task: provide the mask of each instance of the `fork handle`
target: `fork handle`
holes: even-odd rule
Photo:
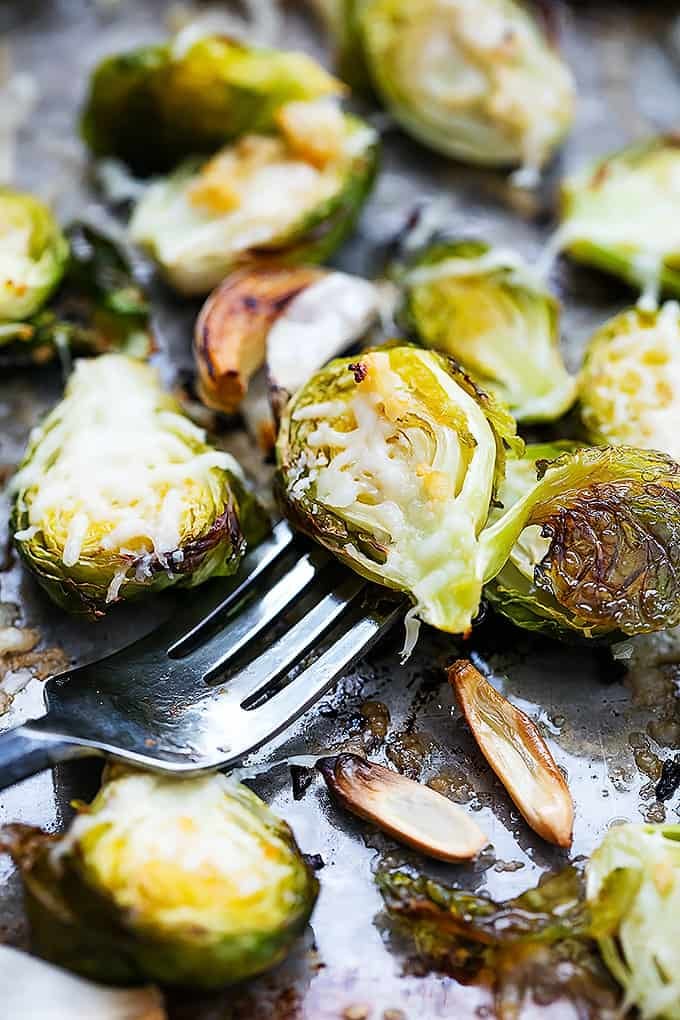
[[[11,785],[48,768],[59,762],[93,753],[91,749],[62,739],[48,733],[43,734],[31,729],[29,724],[5,731],[0,734],[0,789],[4,789]]]

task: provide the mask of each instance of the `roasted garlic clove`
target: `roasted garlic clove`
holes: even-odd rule
[[[574,813],[573,802],[566,782],[536,726],[527,716],[503,697],[468,660],[458,660],[448,669],[448,676],[464,715],[482,752],[527,822],[543,839],[562,847],[571,846]]]
[[[337,756],[320,759],[317,766],[334,798],[348,811],[375,824],[398,840],[434,858],[452,862],[474,858],[488,842],[488,838],[471,818],[458,806],[428,787],[353,754],[344,753]]]
[[[200,397],[206,405],[226,413],[235,413],[247,390],[250,379],[265,361],[267,335],[274,322],[296,295],[324,275],[324,270],[309,267],[287,268],[272,267],[267,269],[245,270],[231,274],[208,298],[204,304],[195,327],[194,350],[198,372]]]

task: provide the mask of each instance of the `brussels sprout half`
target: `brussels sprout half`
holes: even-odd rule
[[[117,351],[144,359],[154,351],[154,342],[149,324],[150,310],[146,295],[136,282],[128,261],[118,244],[88,224],[75,222],[64,231],[70,250],[64,275],[57,291],[42,309],[21,321],[0,326],[0,365],[14,367],[34,363],[45,363],[57,356],[88,355]]]
[[[0,347],[14,338],[15,324],[39,311],[59,284],[65,269],[69,252],[68,243],[49,208],[35,196],[0,187]]]
[[[120,354],[77,363],[62,400],[31,435],[26,456],[11,484],[14,500],[11,525],[20,555],[53,600],[69,611],[99,616],[118,599],[129,599],[173,585],[194,586],[215,575],[229,575],[237,569],[248,535],[261,535],[261,516],[243,487],[238,466],[230,455],[209,447],[204,432],[185,417],[175,399],[161,389],[155,370]]]
[[[631,309],[609,320],[591,337],[579,379],[581,416],[592,441],[661,450],[680,462],[680,306],[675,302],[667,302],[659,311]]]
[[[204,36],[185,49],[181,35],[167,45],[145,47],[104,59],[93,72],[81,124],[83,137],[96,156],[114,156],[124,161],[138,174],[166,172],[191,154],[209,154],[248,131],[265,132],[273,131],[276,110],[285,103],[341,94],[345,88],[306,54],[256,48],[223,36]]]
[[[289,403],[282,419],[277,446],[280,491],[286,515],[298,526],[367,578],[412,595],[419,618],[454,634],[467,631],[478,608],[484,574],[479,539],[496,488],[502,478],[506,446],[519,452],[522,448],[512,417],[484,393],[451,361],[437,353],[412,347],[398,346],[332,362],[308,382]]]
[[[237,264],[275,259],[280,264],[319,263],[329,257],[349,233],[372,186],[377,164],[377,134],[366,123],[351,115],[343,114],[333,101],[323,100],[311,103],[291,103],[281,108],[276,116],[280,132],[275,136],[251,134],[222,150],[206,164],[186,163],[170,176],[153,182],[135,209],[130,227],[131,238],[149,251],[175,289],[187,294],[204,294],[218,284]]]
[[[677,937],[680,902],[680,825],[624,824],[611,829],[588,863],[586,890],[592,918],[591,931],[598,940],[602,955],[611,972],[625,989],[625,1008],[636,1007],[641,1017],[680,1020],[680,942]]]
[[[568,132],[573,118],[574,91],[572,75],[527,9],[512,0],[425,0],[417,4],[407,0],[325,0],[322,4],[329,25],[339,43],[342,68],[358,64],[361,53],[376,91],[406,131],[433,149],[476,164],[501,165],[520,164],[536,172]],[[353,80],[361,75],[352,71]]]
[[[318,884],[300,853],[289,827],[246,787],[222,775],[180,780],[143,773],[118,771],[104,785],[90,806],[83,806],[65,834],[57,837],[27,826],[10,826],[5,829],[5,843],[22,871],[34,948],[44,957],[94,979],[118,983],[149,981],[210,989],[257,975],[281,961],[308,921],[317,896]]]
[[[530,278],[528,268],[519,255],[511,251],[496,250],[479,241],[443,241],[432,244],[409,265],[402,274],[405,296],[402,316],[407,327],[413,330],[421,342],[453,357],[486,389],[506,403],[517,420],[523,422],[544,422],[559,418],[570,408],[576,398],[576,383],[566,370],[559,348],[559,306],[557,300]]]
[[[524,459],[508,463],[507,478],[498,495],[505,509],[494,511],[482,538],[488,565],[486,595],[498,610],[524,629],[542,631],[561,639],[602,637],[622,632],[629,635],[666,629],[680,621],[680,466],[664,454],[625,447],[572,448],[577,444],[560,443],[529,446]],[[515,537],[508,559],[508,540]]]
[[[680,231],[677,225],[680,215],[680,145],[675,137],[658,137],[603,158],[565,180],[561,194],[561,224],[555,242],[575,260],[591,265],[622,278],[643,292],[643,304],[653,308],[659,289],[680,296]]]

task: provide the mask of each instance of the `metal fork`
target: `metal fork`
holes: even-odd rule
[[[404,604],[337,565],[325,551],[307,545],[281,520],[267,539],[246,556],[239,572],[225,583],[214,582],[208,591],[199,590],[186,607],[150,635],[97,662],[64,672],[49,679],[45,688],[46,715],[0,734],[0,789],[63,760],[102,754],[145,767],[183,775],[230,766],[281,732],[315,702],[404,613]],[[247,661],[256,639],[266,647]]]

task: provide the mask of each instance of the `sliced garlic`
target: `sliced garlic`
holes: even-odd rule
[[[434,858],[452,862],[474,858],[488,842],[488,838],[471,818],[459,807],[430,788],[353,754],[344,753],[337,756],[320,759],[317,764],[329,789],[337,801],[350,812],[372,822],[398,840]]]
[[[571,847],[574,815],[574,807],[568,786],[538,730],[529,717],[504,698],[468,660],[458,660],[448,669],[448,676],[464,715],[483,754],[527,822],[543,839],[562,847]]]

